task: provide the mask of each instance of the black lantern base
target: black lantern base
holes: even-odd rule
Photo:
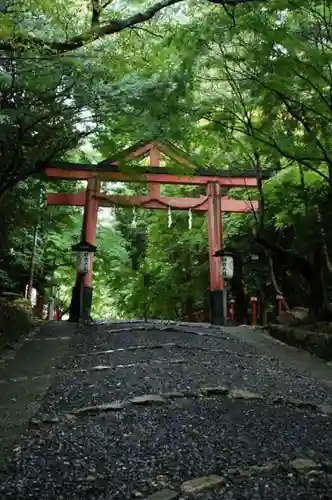
[[[92,304],[93,288],[91,287],[84,286],[82,291],[81,286],[77,285],[72,289],[72,297],[70,309],[69,320],[71,322],[77,322],[80,320],[87,321],[91,320],[91,308]],[[82,308],[80,305],[82,297]]]
[[[226,325],[226,320],[224,312],[224,290],[217,290],[215,291],[210,291],[210,323],[217,325]]]

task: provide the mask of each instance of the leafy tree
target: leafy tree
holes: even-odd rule
[[[3,40],[1,58],[0,86],[1,90],[0,109],[1,126],[0,141],[1,166],[0,173],[0,200],[18,183],[33,174],[42,172],[50,162],[65,158],[72,151],[79,147],[87,136],[93,134],[93,142],[101,148],[106,139],[105,129],[107,129],[108,149],[111,153],[109,136],[112,136],[113,152],[126,143],[134,131],[145,129],[147,134],[168,132],[172,127],[170,123],[171,108],[186,90],[180,75],[190,69],[189,56],[181,62],[167,45],[169,37],[165,40],[147,32],[127,32],[111,40],[89,46],[84,45],[95,38],[82,34],[83,43],[77,43],[78,52],[68,52],[68,48],[78,36],[75,30],[90,30],[87,25],[90,14],[88,7],[77,17],[77,2],[57,3],[23,2],[15,4],[0,16]],[[98,24],[102,27],[111,5],[96,6],[92,1],[92,32]],[[128,51],[136,53],[135,64],[128,55]],[[70,40],[67,42],[54,42],[56,38]],[[164,22],[162,30],[165,34],[168,26]],[[49,42],[41,42],[44,36],[49,37]],[[113,15],[118,16],[118,11],[113,9]],[[157,59],[158,52],[162,55],[163,59]],[[165,125],[160,125],[162,116]]]
[[[8,197],[7,207],[17,206],[18,210],[2,210],[4,217],[2,245],[0,251],[2,288],[21,289],[27,279],[34,231],[39,216],[36,207],[39,181],[27,177],[57,158],[96,163],[138,140],[167,138],[183,149],[197,155],[201,163],[225,170],[232,169],[255,172],[258,180],[258,192],[242,190],[231,193],[235,198],[259,198],[260,208],[258,214],[228,214],[224,216],[225,239],[237,252],[236,276],[231,287],[243,322],[251,294],[258,294],[263,319],[273,311],[276,293],[284,293],[287,306],[308,305],[312,318],[329,318],[332,310],[330,303],[332,267],[329,254],[332,238],[330,226],[332,183],[331,143],[330,4],[325,0],[285,2],[281,0],[265,2],[218,2],[226,8],[206,3],[163,1],[155,3],[137,2],[128,7],[118,2],[87,2],[78,16],[76,1],[54,3],[24,0],[2,14],[2,70],[0,195],[12,190],[19,180],[23,180]],[[173,213],[174,225],[168,229],[166,212],[139,211],[137,228],[131,226],[132,212],[118,207],[111,224],[102,221],[98,234],[98,252],[95,269],[95,313],[136,317],[146,314],[167,318],[208,318],[208,244],[205,216],[195,215],[193,228],[189,232],[185,213]],[[63,304],[68,304],[75,273],[71,254],[62,252],[77,239],[81,220],[81,210],[52,207],[43,218],[39,232],[36,276],[43,282],[53,274],[61,279],[60,293]],[[171,194],[196,193],[192,188],[166,188]],[[139,192],[136,185],[124,192]],[[148,272],[150,276],[149,288],[144,278]],[[273,176],[264,181],[267,170]]]
[[[330,97],[329,90],[331,81],[329,63],[330,54],[328,24],[330,5],[324,1],[310,2],[294,2],[288,7],[279,1],[269,3],[263,8],[259,5],[244,7],[233,15],[221,10],[208,17],[200,32],[202,50],[194,77],[193,92],[190,98],[191,114],[194,124],[191,134],[192,146],[198,145],[208,161],[231,168],[235,166],[253,170],[259,179],[260,213],[248,229],[256,234],[251,245],[261,244],[267,267],[279,268],[280,273],[300,276],[300,287],[307,290],[306,296],[313,316],[330,317],[331,309],[327,290],[330,281],[329,240],[329,216],[331,208],[330,157]],[[272,194],[261,180],[265,169],[274,172],[285,171],[282,184],[279,175],[269,185],[280,185],[280,200],[273,199],[274,213],[271,209]],[[275,290],[280,289],[277,280],[273,280]],[[285,188],[290,194],[285,200]]]

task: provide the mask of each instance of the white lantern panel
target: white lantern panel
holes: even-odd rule
[[[223,279],[232,279],[234,274],[234,266],[233,257],[229,256],[223,256],[222,259],[222,275]]]
[[[77,252],[76,262],[77,268],[78,273],[82,274],[86,274],[89,272],[91,263],[91,255],[89,252],[85,251],[83,252]]]

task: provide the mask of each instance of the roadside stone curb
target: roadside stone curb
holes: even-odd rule
[[[332,360],[332,336],[325,333],[314,332],[297,327],[293,327],[274,324],[269,324],[267,328],[268,333],[273,337],[287,344],[304,350],[314,355],[327,361]]]

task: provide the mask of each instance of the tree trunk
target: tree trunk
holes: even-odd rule
[[[203,315],[203,322],[209,323],[210,319],[210,306],[209,291],[206,291],[204,295]]]
[[[242,257],[239,253],[235,253],[234,258],[234,276],[231,283],[231,289],[233,297],[235,300],[235,319],[236,323],[241,324],[249,324],[248,310],[248,306],[244,290],[243,279],[243,261]]]
[[[309,321],[328,321],[332,320],[332,310],[331,306],[328,302],[327,295],[327,291],[325,285],[323,265],[324,261],[323,252],[322,248],[317,246],[313,253],[313,257],[311,279],[309,283],[310,290],[309,295]]]
[[[267,324],[266,295],[264,288],[261,284],[260,280],[258,283],[259,289],[259,296],[257,308],[257,314],[258,324],[262,325],[266,325]]]
[[[189,322],[194,322],[195,320],[194,308],[193,299],[190,297],[188,297],[185,304],[185,315],[187,319],[185,319]]]
[[[279,284],[277,280],[276,275],[274,268],[274,263],[272,258],[270,254],[266,250],[266,255],[268,259],[268,261],[270,273],[272,285],[277,296],[278,295],[282,295],[283,297],[283,303],[286,310],[289,310],[288,302],[287,301],[283,291]]]
[[[258,243],[270,252],[284,267],[298,271],[305,279],[309,286],[308,294],[309,314],[310,321],[325,320],[327,321],[332,320],[332,309],[327,300],[327,295],[325,287],[322,267],[324,262],[321,247],[318,243],[313,252],[313,261],[311,262],[307,259],[296,254],[290,250],[286,250],[277,245],[272,244],[257,235],[257,239]]]

